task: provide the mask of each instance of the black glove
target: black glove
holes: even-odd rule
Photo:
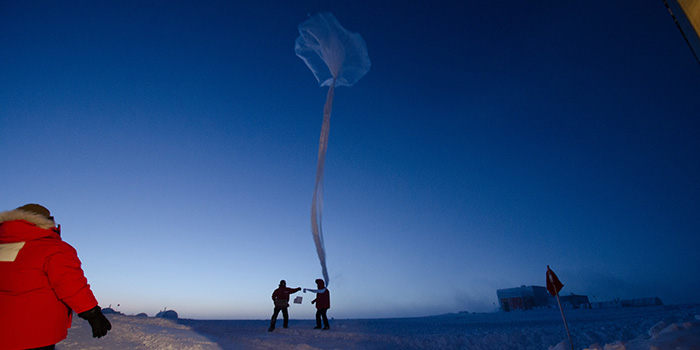
[[[92,329],[93,338],[99,338],[106,335],[109,330],[111,330],[111,324],[107,318],[103,315],[99,306],[95,306],[95,307],[87,311],[78,314],[78,316],[88,321]]]

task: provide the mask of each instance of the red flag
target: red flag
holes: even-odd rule
[[[548,292],[554,296],[556,296],[558,293],[563,287],[563,285],[558,278],[554,272],[550,269],[548,264],[547,269],[547,274],[546,272],[547,280],[546,284]]]

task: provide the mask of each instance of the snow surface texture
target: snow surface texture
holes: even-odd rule
[[[331,331],[312,330],[316,322],[312,320],[290,320],[289,329],[280,328],[268,333],[269,320],[173,320],[112,314],[107,316],[113,324],[113,330],[104,338],[93,340],[88,323],[76,317],[67,339],[57,345],[58,350],[87,349],[179,349],[183,350],[236,349],[293,349],[302,350],[325,349],[450,349],[491,350],[506,349],[569,350],[570,345],[558,310],[548,309],[523,312],[470,314],[464,313],[418,318],[347,320],[331,320]],[[615,350],[700,350],[700,305],[669,306],[584,310],[564,310],[576,349]]]

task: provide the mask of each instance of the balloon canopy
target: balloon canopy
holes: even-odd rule
[[[336,86],[351,86],[369,71],[371,64],[369,59],[365,42],[359,34],[349,32],[339,23],[332,13],[319,13],[299,25],[300,36],[296,39],[295,52],[307,65],[313,73],[321,86],[331,86],[333,80],[336,80]]]

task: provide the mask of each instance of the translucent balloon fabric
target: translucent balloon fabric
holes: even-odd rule
[[[359,34],[349,32],[344,28],[340,24],[331,13],[319,13],[299,25],[300,34],[295,43],[295,52],[307,65],[311,70],[321,86],[329,86],[326,102],[324,106],[322,129],[319,144],[319,151],[315,185],[312,199],[311,214],[311,226],[313,237],[326,285],[330,285],[327,268],[325,247],[322,229],[323,193],[323,181],[325,158],[328,142],[329,126],[335,86],[351,86],[367,73],[370,67],[370,63],[365,42]]]
[[[365,42],[359,34],[349,32],[339,23],[332,13],[319,13],[299,25],[300,36],[296,39],[295,52],[307,65],[313,73],[321,86],[330,86],[335,78],[337,86],[352,86],[369,71],[371,64],[369,59]]]

